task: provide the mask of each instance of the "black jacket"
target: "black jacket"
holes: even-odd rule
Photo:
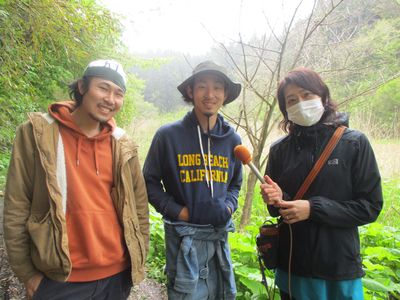
[[[310,219],[292,224],[293,238],[292,273],[299,276],[312,277],[331,280],[344,280],[358,278],[364,275],[361,262],[358,226],[375,221],[381,210],[383,203],[381,187],[381,180],[374,154],[369,142],[364,134],[354,130],[346,129],[344,134],[326,163],[302,199],[309,199],[311,209]],[[266,172],[281,188],[284,193],[285,200],[291,200],[308,174],[335,130],[333,125],[318,124],[310,127],[295,126],[290,134],[271,146]],[[288,272],[289,250],[289,229],[287,224],[283,223],[280,228],[279,259],[278,267]],[[272,216],[279,216],[277,208],[269,206],[268,208]]]

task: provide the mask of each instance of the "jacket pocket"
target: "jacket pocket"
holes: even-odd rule
[[[61,262],[59,257],[57,251],[55,243],[56,242],[54,229],[52,219],[51,221],[50,210],[45,216],[33,214],[29,217],[27,224],[27,228],[31,238],[31,257],[33,262],[37,269],[45,273],[61,269]]]

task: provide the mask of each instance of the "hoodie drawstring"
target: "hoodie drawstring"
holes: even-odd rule
[[[96,175],[99,176],[99,168],[97,154],[97,139],[94,139],[94,155],[95,165],[96,171]]]
[[[80,164],[80,160],[79,160],[81,149],[82,141],[83,137],[82,136],[78,136],[77,146],[76,155],[76,166],[79,166]],[[97,177],[99,174],[99,166],[97,154],[97,143],[98,145],[97,139],[94,139],[94,158],[96,173]]]
[[[210,116],[208,116],[207,128],[208,144],[208,159],[210,174],[211,195],[213,198],[213,180],[211,170],[211,145],[210,128]]]
[[[82,137],[80,136],[78,136],[76,157],[76,165],[79,166],[79,157],[81,146]]]
[[[211,162],[211,144],[209,135],[208,137],[208,165],[206,162],[203,146],[202,141],[201,134],[201,130],[199,125],[197,125],[198,134],[200,147],[201,153],[203,160],[207,185],[210,188],[211,192],[211,197],[213,197],[213,184]],[[207,168],[207,164],[208,166],[208,171]]]

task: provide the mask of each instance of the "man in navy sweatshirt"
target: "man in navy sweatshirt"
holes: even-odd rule
[[[177,87],[185,101],[192,103],[194,108],[181,120],[161,127],[155,134],[143,168],[150,203],[163,215],[165,227],[166,253],[166,271],[168,279],[168,299],[235,299],[236,289],[227,239],[227,233],[234,230],[231,217],[237,208],[237,201],[242,179],[242,163],[234,158],[233,148],[242,142],[240,137],[218,112],[221,107],[237,98],[241,90],[241,85],[232,81],[224,68],[211,61],[202,62],[193,70],[193,74]]]

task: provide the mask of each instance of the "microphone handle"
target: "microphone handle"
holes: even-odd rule
[[[254,165],[251,160],[248,164],[248,165],[253,172],[261,182],[262,183],[266,183],[263,176],[262,176],[258,170]]]

